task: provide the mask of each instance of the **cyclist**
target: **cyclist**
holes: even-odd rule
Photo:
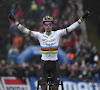
[[[52,83],[59,83],[59,75],[57,71],[57,64],[58,58],[57,56],[58,52],[59,40],[61,36],[67,34],[72,31],[75,30],[86,17],[89,16],[90,12],[88,11],[86,11],[83,17],[82,17],[77,21],[68,27],[64,29],[53,31],[52,32],[53,25],[54,27],[53,17],[47,16],[46,15],[43,19],[43,26],[45,30],[45,32],[43,33],[38,32],[34,31],[32,31],[23,26],[24,25],[19,24],[19,22],[15,20],[14,16],[11,14],[9,14],[9,18],[13,21],[20,31],[29,35],[33,37],[38,39],[41,47],[42,58],[41,56],[42,64],[42,77],[40,79],[41,82],[43,83],[47,82],[47,78],[49,75],[50,73],[52,78]],[[44,84],[41,88],[43,89],[41,90],[47,90],[47,86],[45,85]],[[52,90],[58,90],[58,85],[57,87],[56,85],[52,87]]]

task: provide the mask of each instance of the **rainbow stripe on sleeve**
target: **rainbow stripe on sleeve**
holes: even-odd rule
[[[58,52],[58,46],[53,46],[51,47],[41,47],[41,50],[42,54],[57,54]]]
[[[31,30],[29,30],[28,34],[30,37],[31,31]]]
[[[66,28],[66,32],[69,33],[68,28]]]

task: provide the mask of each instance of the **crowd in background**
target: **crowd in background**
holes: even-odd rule
[[[77,1],[73,0],[30,0],[27,2],[22,0],[18,0],[18,1],[13,0],[14,2],[12,5],[11,11],[9,12],[13,13],[13,14],[20,23],[29,29],[33,31],[35,31],[44,32],[42,20],[43,17],[47,15],[55,17],[54,18],[54,26],[53,30],[58,30],[64,28],[65,28],[70,25],[77,20],[78,20],[79,17],[77,15],[77,5],[74,3]],[[90,81],[98,81],[100,78],[100,62],[97,50],[95,46],[92,46],[90,42],[85,43],[80,40],[81,34],[81,30],[78,26],[78,28],[67,35],[64,35],[60,40],[60,46],[66,53],[66,60],[63,65],[59,63],[60,76],[70,78],[71,80]],[[40,65],[40,58],[31,58],[33,59],[29,62],[25,64],[20,64],[18,65],[14,62],[16,62],[16,57],[26,48],[31,45],[39,45],[39,43],[36,39],[29,36],[20,32],[11,20],[9,20],[10,25],[9,26],[9,32],[7,36],[7,43],[6,48],[8,52],[8,57],[7,61],[3,60],[0,63],[0,76],[14,76],[21,77],[23,76],[28,77],[33,76],[38,77],[39,75],[41,66]]]

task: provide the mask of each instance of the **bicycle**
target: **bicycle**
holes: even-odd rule
[[[55,85],[61,85],[62,86],[62,90],[64,90],[63,83],[62,79],[59,83],[60,84],[56,83],[52,83],[52,78],[49,76],[47,80],[47,83],[40,83],[38,80],[37,86],[37,90],[39,90],[39,86],[42,85],[48,85],[46,86],[50,89],[48,90],[52,90],[52,86]]]

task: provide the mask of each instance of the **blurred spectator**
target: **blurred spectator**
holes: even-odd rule
[[[16,35],[13,39],[13,45],[18,47],[19,52],[21,52],[22,44],[23,46],[23,40],[21,36],[19,36],[16,32]]]
[[[8,55],[8,60],[10,64],[12,62],[16,63],[16,59],[19,53],[18,47],[15,43],[9,50]]]
[[[22,12],[21,10],[17,12],[16,17],[18,18],[22,18],[23,16],[23,10]]]
[[[60,10],[58,6],[56,4],[55,7],[54,6],[52,13],[53,11],[53,17],[59,17],[60,15]]]
[[[38,7],[35,1],[32,1],[31,8],[34,12],[35,11],[39,8]]]
[[[14,15],[15,11],[15,4],[13,4],[10,12]]]
[[[18,5],[18,10],[16,14],[16,18],[20,18],[20,20],[23,16],[24,12],[22,10],[21,6]]]
[[[75,47],[75,42],[71,40],[73,38],[70,36],[68,36],[68,39],[64,39],[63,42],[62,42],[64,47],[66,48],[71,47],[73,50]],[[67,51],[66,50],[66,52],[67,52]]]
[[[42,4],[43,0],[36,0],[37,4],[40,5]]]

